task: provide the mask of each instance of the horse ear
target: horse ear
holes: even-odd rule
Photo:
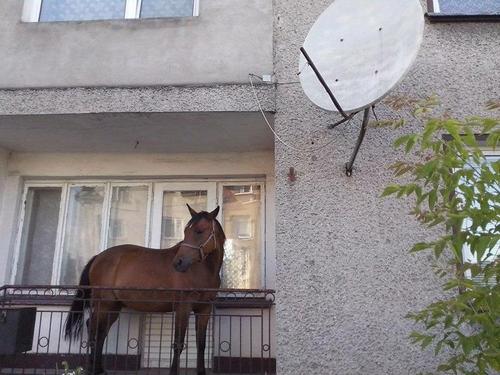
[[[198,214],[197,213],[194,209],[191,208],[189,204],[186,204],[191,215],[193,217]]]
[[[217,216],[219,212],[220,208],[220,206],[216,206],[218,207],[210,213],[210,216],[213,218],[211,219],[215,219]]]

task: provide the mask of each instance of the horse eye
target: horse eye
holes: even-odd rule
[[[201,234],[205,231],[201,230],[196,230],[195,233],[200,234]]]

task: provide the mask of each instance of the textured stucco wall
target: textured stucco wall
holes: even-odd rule
[[[0,54],[2,58],[2,68],[0,72],[0,87],[16,88],[23,87],[124,86],[146,86],[150,85],[238,83],[247,82],[247,73],[268,74],[272,71],[272,2],[268,0],[201,0],[199,17],[160,19],[41,23],[21,23],[23,0],[1,0],[0,5]]]
[[[410,311],[422,307],[440,295],[439,283],[434,277],[424,256],[409,256],[407,251],[413,243],[426,238],[426,234],[408,214],[409,208],[393,200],[378,198],[384,186],[393,181],[386,167],[403,156],[391,149],[391,142],[407,128],[397,132],[386,129],[373,129],[369,131],[357,160],[354,176],[348,179],[342,171],[357,138],[359,121],[329,131],[325,127],[334,121],[333,115],[315,107],[304,95],[299,85],[278,85],[275,122],[275,128],[284,140],[297,147],[317,147],[333,140],[330,145],[316,152],[302,154],[288,149],[278,142],[276,146],[277,202],[277,343],[279,375],[306,374],[412,374],[432,368],[437,363],[431,352],[422,353],[406,339],[413,326],[403,317]],[[395,92],[412,97],[421,97],[435,92],[442,98],[443,109],[456,116],[483,113],[484,102],[500,96],[500,55],[499,51],[500,29],[498,24],[426,24],[424,43],[417,64]],[[275,73],[280,82],[296,81],[299,49],[312,23],[332,1],[275,0]],[[290,184],[286,175],[291,166],[299,173],[297,181]],[[381,104],[377,112],[382,119],[394,115]]]

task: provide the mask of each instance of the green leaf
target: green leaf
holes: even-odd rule
[[[398,192],[401,188],[399,185],[391,185],[387,187],[386,187],[383,192],[381,196],[382,197],[388,196],[394,194]]]
[[[432,245],[432,243],[421,242],[416,244],[411,248],[410,253],[414,253],[417,252],[430,248]]]

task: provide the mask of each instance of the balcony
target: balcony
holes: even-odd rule
[[[108,374],[168,374],[173,356],[175,313],[157,313],[154,308],[158,303],[171,305],[173,309],[199,302],[199,297],[204,293],[216,291],[218,296],[215,300],[202,303],[211,305],[212,309],[207,330],[206,348],[204,357],[207,374],[273,374],[276,370],[274,343],[274,290],[248,290],[226,289],[217,290],[127,289],[136,301],[150,305],[152,312],[140,312],[128,309],[122,310],[110,330],[104,343],[103,356],[104,367]],[[90,349],[88,331],[84,328],[81,337],[69,341],[64,338],[64,326],[70,305],[79,287],[38,286],[5,286],[0,288],[0,336],[9,338],[0,344],[0,374],[63,374],[63,360],[73,369],[83,367],[89,374]],[[191,313],[179,367],[179,374],[196,374],[196,343],[195,315]],[[91,299],[84,302],[92,302],[96,310],[106,299]],[[97,290],[117,291],[109,288],[91,288]],[[109,314],[102,319],[110,319]],[[8,346],[15,340],[14,346]]]

